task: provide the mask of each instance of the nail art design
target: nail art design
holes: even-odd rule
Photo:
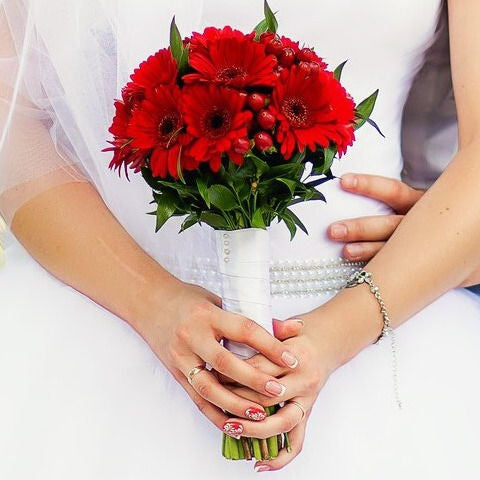
[[[243,431],[243,425],[237,422],[226,422],[223,427],[223,431],[227,434],[231,436],[236,438],[240,438],[240,435]]]
[[[256,421],[261,421],[265,419],[267,415],[265,411],[261,409],[254,407],[249,407],[245,412],[245,416],[250,419]]]

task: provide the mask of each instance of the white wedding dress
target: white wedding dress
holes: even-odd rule
[[[203,416],[139,336],[125,322],[49,274],[10,236],[6,243],[6,266],[0,270],[0,478],[7,480],[72,480],[245,479],[254,477],[252,462],[228,461],[221,456],[221,434]],[[389,342],[369,347],[332,375],[321,393],[309,419],[303,452],[282,471],[263,474],[276,479],[374,480],[480,478],[478,455],[480,388],[478,376],[480,361],[480,298],[461,288],[443,295],[397,330],[400,393],[404,406],[400,411],[394,400]],[[385,140],[368,126],[358,132],[358,142],[333,168],[337,175],[351,171],[399,177],[401,171],[400,126],[402,110],[411,82],[434,35],[441,0],[389,2],[382,0],[271,0],[272,9],[277,10],[281,32],[314,47],[332,67],[349,58],[342,81],[357,101],[379,87],[380,93],[374,116],[386,136]],[[308,237],[300,231],[292,243],[285,225],[274,225],[271,230],[272,270],[273,316],[282,319],[322,304],[333,295],[352,267],[337,264],[342,246],[328,241],[325,228],[335,219],[388,213],[384,204],[342,192],[336,180],[320,186],[328,201],[295,206],[309,231]],[[138,176],[129,183],[107,169],[108,155],[102,153],[113,109],[110,103],[97,106],[93,85],[83,84],[78,105],[90,97],[99,119],[89,127],[87,151],[98,166],[96,182],[108,206],[139,244],[174,274],[218,292],[213,234],[207,227],[195,227],[179,236],[177,219],[155,235],[151,216],[146,215],[151,192]],[[137,63],[168,41],[167,28],[174,12],[183,34],[211,25],[230,25],[247,31],[261,18],[263,2],[218,0],[162,2],[155,0],[102,2],[130,21],[114,28],[101,20],[102,8],[96,2],[76,2],[98,19],[90,34],[99,39],[115,34],[117,76],[109,103]],[[68,35],[56,38],[72,50],[71,67],[89,53],[68,44]],[[309,264],[313,281],[305,282],[304,270]],[[60,32],[72,25],[51,25]],[[53,11],[62,4],[56,0],[51,3]]]

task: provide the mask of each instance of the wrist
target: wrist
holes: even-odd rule
[[[383,327],[383,320],[376,300],[366,287],[360,285],[359,287],[342,290],[333,298],[321,306],[301,317],[305,319],[306,326],[320,349],[326,352],[331,361],[330,370],[335,370],[349,361],[367,346],[372,344],[378,339]]]

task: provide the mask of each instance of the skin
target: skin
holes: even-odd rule
[[[74,182],[56,187],[40,194],[17,210],[11,227],[14,233],[36,260],[59,279],[75,288],[128,322],[146,341],[206,417],[221,430],[227,420],[239,420],[244,428],[243,434],[264,438],[280,432],[290,432],[293,453],[282,452],[277,459],[255,464],[260,471],[280,469],[295,458],[301,450],[307,421],[313,404],[330,374],[376,340],[383,324],[375,299],[361,287],[345,290],[321,307],[310,312],[300,312],[303,323],[293,320],[275,322],[275,338],[266,335],[262,329],[243,317],[222,311],[217,297],[204,289],[183,283],[169,274],[140,248],[111,214],[94,188],[86,182]],[[408,209],[399,224],[387,219],[393,233],[380,250],[374,245],[376,253],[366,267],[380,286],[395,327],[450,289],[468,282],[480,267],[477,240],[480,234],[480,208],[476,204],[480,172],[477,166],[480,153],[480,99],[477,94],[480,77],[480,56],[463,54],[480,50],[480,32],[475,23],[480,14],[480,4],[474,0],[450,0],[450,11],[452,63],[460,133],[458,154],[437,182]],[[307,417],[301,421],[301,410],[289,403],[274,416],[257,422],[246,419],[245,409],[270,405],[293,398],[307,408]],[[261,352],[245,362],[237,359],[217,343],[222,336],[249,344]],[[188,369],[205,361],[210,363],[219,374],[203,371],[196,375],[191,386],[185,378]],[[280,381],[287,389],[282,397],[266,392],[265,387],[268,381]],[[281,355],[289,351],[298,361],[296,368],[289,368]],[[415,284],[404,280],[411,278],[411,264],[416,266]],[[374,242],[382,242],[388,237],[379,234],[374,236]],[[231,410],[236,416],[228,419],[222,409]],[[423,234],[425,224],[429,224],[429,236]]]

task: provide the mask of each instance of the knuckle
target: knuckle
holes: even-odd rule
[[[209,383],[205,381],[201,380],[203,381],[198,380],[195,386],[196,391],[198,392],[201,397],[205,398],[209,398],[211,394],[211,387]]]
[[[256,331],[258,327],[256,323],[252,320],[248,318],[245,317],[241,319],[240,329],[241,333],[244,338],[248,338],[252,336]]]
[[[227,351],[220,350],[220,351],[215,354],[212,363],[213,361],[212,366],[217,370],[224,373],[230,364],[230,358]]]
[[[211,316],[213,312],[214,305],[208,301],[202,301],[195,303],[191,308],[189,317],[194,321],[203,321]]]
[[[186,324],[180,324],[176,327],[175,332],[175,336],[176,340],[180,342],[182,344],[186,343],[188,344],[191,338],[191,332],[189,326]]]
[[[296,425],[295,419],[288,417],[282,421],[282,423],[281,427],[283,432],[288,432],[292,430]]]

